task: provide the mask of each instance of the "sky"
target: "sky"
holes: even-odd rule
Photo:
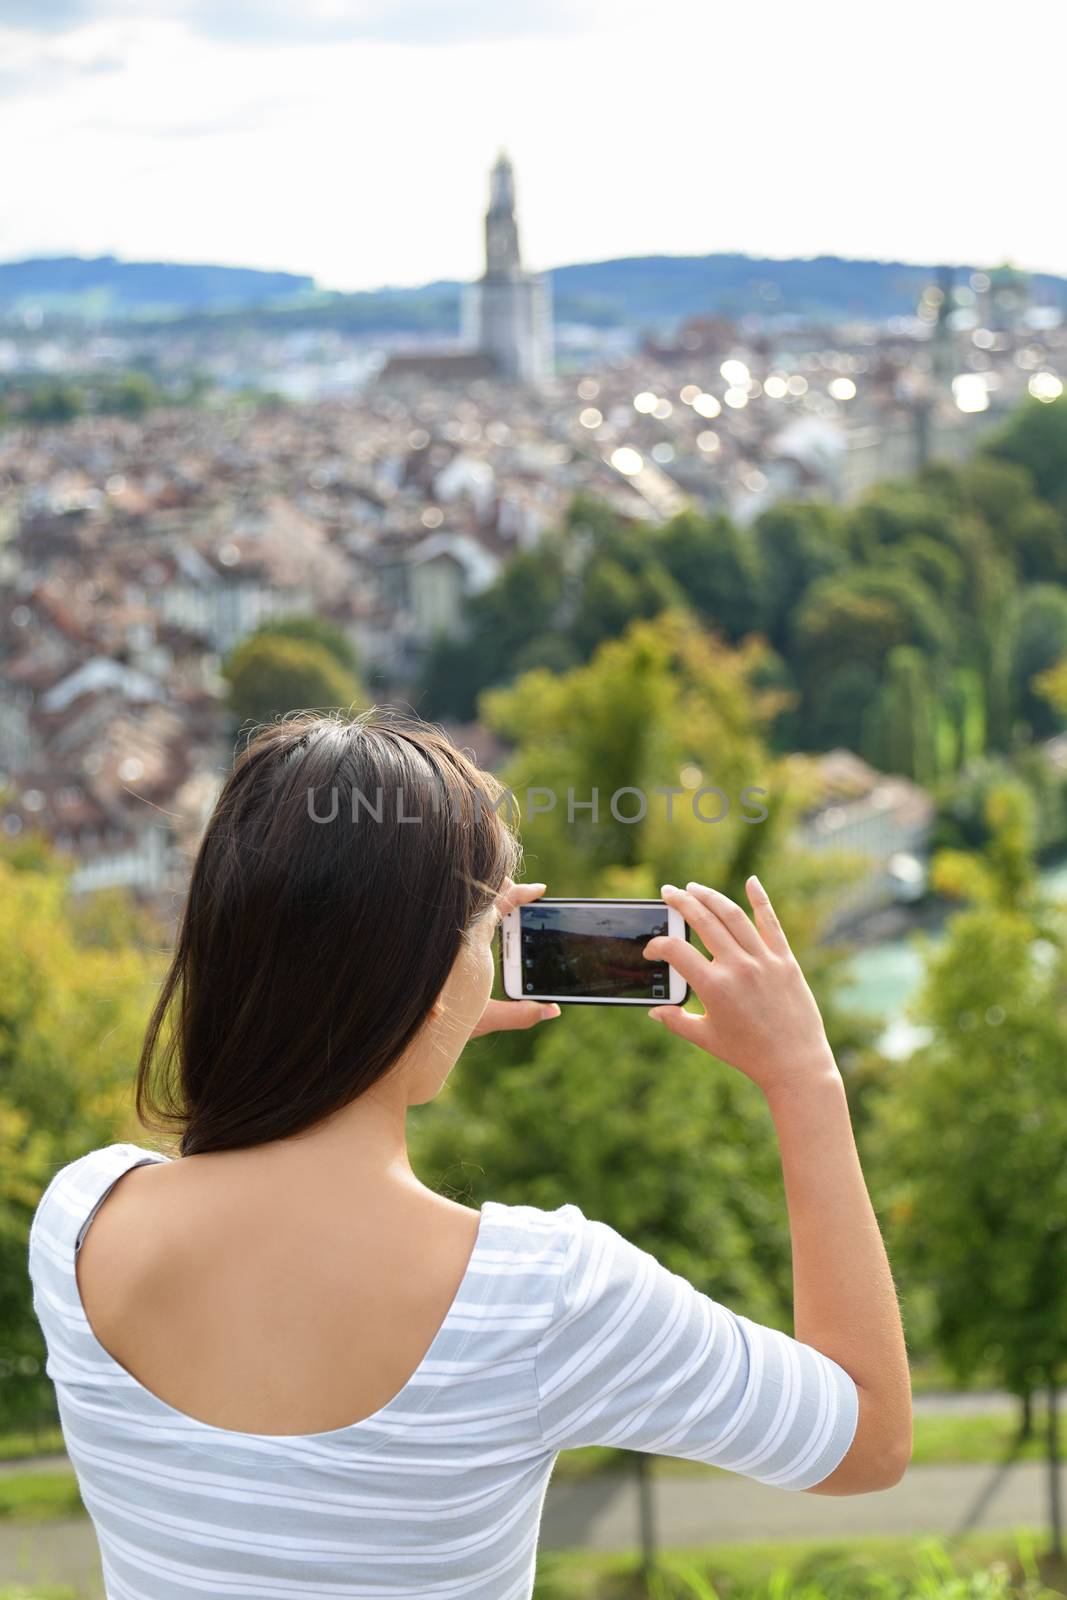
[[[990,265],[1009,259],[1029,269],[1067,273],[1067,232],[1058,195],[1059,90],[1055,67],[1067,42],[1067,9],[1050,0],[1016,0],[1010,5],[818,0],[480,0],[0,0],[0,147],[5,153],[0,259],[66,254],[242,265],[309,273],[325,288],[354,289],[478,276],[489,167],[502,146],[515,161],[524,259],[534,269],[628,255],[739,252],[776,257],[822,255]]]

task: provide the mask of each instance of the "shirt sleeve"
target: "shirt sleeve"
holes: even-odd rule
[[[803,1490],[818,1484],[838,1466],[852,1444],[858,1420],[858,1394],[853,1380],[836,1362],[799,1341],[731,1312],[601,1222],[587,1219],[577,1207],[568,1207],[574,1223],[552,1318],[539,1341],[535,1362],[540,1420],[545,1443],[554,1450],[596,1444],[704,1461],[782,1489]]]

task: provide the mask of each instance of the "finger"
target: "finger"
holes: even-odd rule
[[[721,958],[726,957],[735,952],[736,942],[716,917],[697,899],[690,893],[668,884],[663,886],[661,894],[665,903],[680,913],[714,957]]]
[[[507,1031],[524,1030],[534,1026],[540,1022],[557,1018],[561,1015],[560,1007],[554,1003],[547,1003],[530,1000],[511,1002],[505,1001],[497,1003],[499,1008],[494,1010],[491,1020],[491,1031]]]
[[[692,989],[702,998],[710,986],[713,965],[694,946],[684,939],[668,936],[655,936],[644,946],[643,955],[650,960],[665,961],[688,982]]]
[[[791,954],[790,946],[766,891],[757,877],[753,875],[746,881],[746,892],[751,903],[760,935],[768,947],[778,955]]]
[[[706,1017],[686,1011],[681,1006],[663,1006],[650,1009],[647,1015],[663,1024],[668,1031],[690,1043],[706,1047],[704,1038]]]
[[[719,890],[691,881],[687,886],[687,891],[699,900],[701,904],[726,927],[738,945],[751,954],[759,954],[761,949],[760,937],[744,910]]]
[[[522,905],[530,903],[544,894],[547,885],[543,883],[514,884],[509,882],[496,898],[502,917]]]

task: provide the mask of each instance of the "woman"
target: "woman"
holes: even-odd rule
[[[707,1461],[780,1487],[848,1495],[895,1484],[910,1454],[910,1389],[895,1292],[853,1145],[844,1092],[814,1001],[762,889],[748,886],[756,922],[713,888],[664,889],[715,959],[676,939],[653,939],[645,953],[676,964],[705,1005],[705,1016],[656,1007],[657,1023],[746,1073],[764,1090],[780,1140],[794,1250],[795,1340],[728,1311],[571,1203],[553,1211],[489,1201],[477,1212],[426,1189],[410,1170],[405,1143],[405,1111],[436,1096],[470,1036],[558,1015],[558,1007],[491,1001],[494,932],[505,909],[540,895],[545,885],[513,885],[518,846],[494,808],[500,789],[433,729],[373,712],[354,722],[307,715],[260,732],[233,767],[198,852],[173,962],[147,1033],[137,1088],[142,1123],[179,1130],[179,1155],[115,1143],[65,1166],[44,1193],[31,1232],[30,1267],[68,1450],[99,1539],[109,1600],[425,1596],[512,1600],[530,1596],[542,1499],[559,1449],[598,1443]]]

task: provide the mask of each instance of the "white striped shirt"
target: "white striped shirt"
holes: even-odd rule
[[[855,1434],[858,1406],[854,1383],[837,1364],[808,1347],[729,1311],[571,1203],[554,1211],[490,1201],[482,1206],[475,1246],[457,1294],[423,1361],[398,1394],[372,1416],[340,1429],[298,1436],[272,1436],[219,1429],[179,1412],[142,1386],[97,1342],[83,1309],[75,1275],[76,1250],[95,1211],[117,1179],[133,1166],[168,1158],[130,1143],[95,1150],[57,1172],[40,1202],[30,1234],[30,1274],[66,1443],[100,1545],[107,1600],[382,1600],[417,1596],[445,1600],[530,1600],[544,1495],[558,1450],[597,1443],[709,1462],[782,1488],[803,1489],[822,1481],[842,1460]]]

